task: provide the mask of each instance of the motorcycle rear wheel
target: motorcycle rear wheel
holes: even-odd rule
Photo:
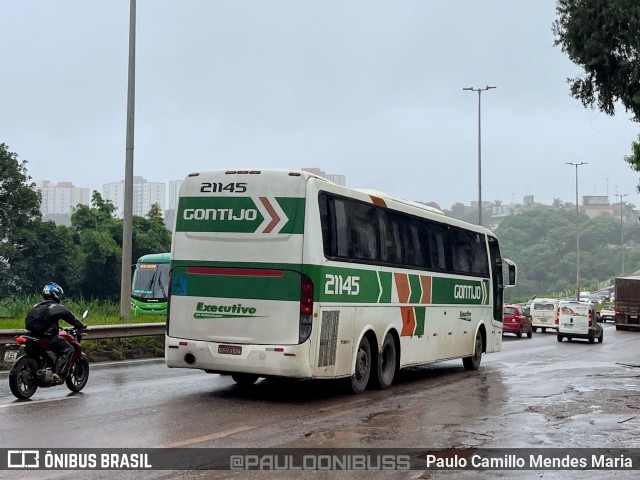
[[[70,373],[66,379],[66,384],[69,389],[73,392],[78,392],[82,390],[87,383],[89,376],[89,365],[88,361],[86,357],[82,357],[72,365],[72,369]]]
[[[38,385],[36,375],[38,369],[36,360],[26,356],[22,356],[12,367],[9,374],[9,383],[11,391],[16,398],[21,399],[28,399],[36,392]]]

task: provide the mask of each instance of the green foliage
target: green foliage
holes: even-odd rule
[[[133,253],[133,261],[135,262],[140,257],[145,254],[166,252],[170,251],[171,241],[171,233],[166,227],[158,204],[157,203],[152,206],[145,219],[137,216],[133,218],[133,229],[134,233],[133,242],[134,246]]]
[[[19,162],[17,154],[10,152],[4,143],[0,143],[0,290],[0,300],[13,292],[27,291],[29,284],[24,281],[21,269],[14,260],[23,259],[27,256],[27,252],[31,238],[25,233],[30,231],[34,223],[40,220],[39,204],[40,200],[38,193],[33,190],[34,184],[30,182],[31,178],[27,174],[26,161]]]
[[[63,298],[62,303],[74,313],[80,319],[85,310],[89,310],[89,315],[85,322],[89,325],[114,325],[123,323],[119,316],[120,307],[119,303],[94,299],[89,301],[78,300]],[[0,330],[5,329],[20,329],[24,328],[24,318],[31,307],[43,299],[38,295],[29,295],[31,296],[14,297],[10,299],[0,302]],[[145,315],[130,318],[127,323],[157,323],[166,321],[166,316],[158,316]]]
[[[521,297],[530,298],[534,295],[550,296],[554,293],[564,296],[574,292],[576,287],[577,239],[576,213],[572,211],[549,209],[529,212],[508,217],[503,221],[495,231],[501,245],[502,254],[516,262],[518,269],[518,285],[512,289],[505,290],[508,298]],[[621,274],[622,253],[621,242],[621,224],[613,218],[602,218],[592,219],[580,214],[579,230],[580,234],[580,264],[581,288],[596,290],[598,282],[603,281]],[[624,225],[624,247],[625,269],[627,274],[640,269],[640,227],[636,225]]]
[[[597,106],[602,112],[612,116],[615,112],[615,102],[620,101],[628,111],[632,113],[635,121],[640,121],[640,46],[640,3],[636,0],[558,0],[556,8],[558,19],[554,22],[553,31],[556,36],[555,45],[559,45],[572,61],[584,68],[584,75],[569,80],[572,95],[587,107]]]
[[[8,151],[6,144],[0,144],[0,232],[0,302],[5,302],[14,297],[38,293],[46,282],[53,281],[60,284],[70,297],[119,301],[122,251],[123,221],[115,217],[116,207],[97,192],[93,192],[91,206],[77,205],[71,218],[71,228],[49,222],[42,222],[39,210],[40,196],[34,189],[26,170],[26,162],[19,162],[16,154]],[[145,217],[134,217],[132,234],[133,252],[131,263],[144,254],[166,252],[171,250],[171,235],[164,224],[160,207],[156,203]]]
[[[637,141],[632,142],[631,146],[632,150],[632,154],[624,157],[625,161],[630,164],[633,169],[640,172],[640,136],[639,134]],[[640,192],[640,184],[637,188],[638,192]]]
[[[568,79],[571,95],[582,102],[585,107],[595,107],[608,115],[614,115],[616,102],[620,101],[627,111],[631,113],[634,121],[640,122],[640,40],[640,2],[636,0],[557,0],[556,9],[558,16],[553,26],[553,31],[556,37],[555,46],[559,45],[572,61],[584,69],[583,76]],[[635,171],[640,171],[640,135],[638,141],[632,142],[632,154],[624,158]]]

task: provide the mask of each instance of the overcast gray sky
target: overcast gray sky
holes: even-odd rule
[[[135,141],[134,174],[159,183],[184,178],[190,171],[250,167],[297,169],[310,166],[346,176],[348,186],[375,189],[416,201],[435,201],[444,208],[477,200],[477,93],[463,91],[463,87],[498,87],[482,94],[482,144],[483,200],[522,201],[522,195],[533,194],[537,202],[550,203],[556,198],[573,203],[575,196],[575,169],[564,162],[589,162],[579,169],[580,196],[628,193],[627,200],[638,205],[638,176],[624,161],[640,128],[621,107],[614,118],[586,108],[570,96],[566,78],[581,73],[553,43],[554,0],[138,0]],[[0,0],[0,140],[27,162],[32,178],[65,181],[102,191],[102,184],[124,178],[129,8],[129,0]]]

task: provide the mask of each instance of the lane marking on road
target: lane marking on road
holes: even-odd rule
[[[0,408],[6,408],[19,406],[30,405],[49,402],[76,399],[81,397],[69,396],[71,397],[66,397],[50,399],[40,400],[28,401],[24,401],[8,404],[0,405]]]
[[[165,446],[167,448],[172,448],[183,447],[183,446],[221,438],[237,433],[244,431],[253,429],[258,426],[243,426],[237,428],[204,436],[196,437],[182,441],[172,443]]]

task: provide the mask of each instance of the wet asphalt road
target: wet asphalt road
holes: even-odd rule
[[[350,396],[339,382],[261,381],[250,388],[240,388],[228,377],[187,370],[166,368],[161,360],[92,365],[89,383],[81,394],[71,394],[65,386],[38,390],[30,401],[16,401],[10,392],[6,374],[0,374],[0,448],[151,447],[340,447],[441,448],[640,447],[640,332],[617,332],[612,324],[604,324],[604,344],[579,341],[558,343],[553,333],[536,333],[532,339],[504,336],[502,352],[484,356],[479,372],[466,372],[458,360],[402,371],[392,389]],[[412,471],[397,473],[396,478],[638,478],[627,472],[549,472],[459,472]],[[277,476],[259,472],[154,472],[115,473],[128,478],[301,478],[300,474],[279,472]],[[382,473],[363,476],[351,473],[304,472],[310,478],[390,478]],[[38,478],[69,478],[61,472],[39,472]],[[90,478],[113,478],[114,472],[89,472]]]

